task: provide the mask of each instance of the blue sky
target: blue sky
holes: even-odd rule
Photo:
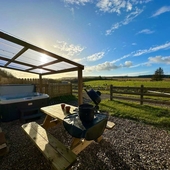
[[[134,76],[139,75],[154,74],[155,70],[160,67],[163,68],[165,74],[170,74],[170,20],[170,0],[29,0],[25,1],[21,0],[7,0],[9,1],[0,0],[1,5],[0,16],[1,23],[0,26],[0,30],[40,47],[79,63],[85,66],[83,73],[84,76]],[[25,76],[25,74],[17,72],[15,75],[20,77]],[[75,73],[68,73],[61,76],[75,76]]]

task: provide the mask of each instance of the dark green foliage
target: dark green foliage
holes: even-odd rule
[[[0,77],[9,78],[15,78],[15,76],[14,76],[10,73],[4,70],[0,69]]]
[[[69,103],[71,101],[77,101],[77,97],[73,95],[67,95],[65,96],[60,96],[53,98],[52,97],[49,101],[50,106],[52,104],[65,103]]]
[[[162,68],[160,66],[155,72],[152,78],[152,80],[157,81],[162,81],[164,76],[164,72]]]

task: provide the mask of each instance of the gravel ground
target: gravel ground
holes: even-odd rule
[[[115,122],[115,127],[111,130],[106,130],[103,135],[103,140],[99,143],[93,143],[80,153],[77,158],[77,162],[70,168],[73,170],[140,170],[170,170],[170,134],[168,131],[160,129],[138,122],[130,120],[118,118],[110,116],[109,120]],[[0,126],[5,134],[9,148],[9,152],[4,156],[0,158],[0,170],[50,170],[49,164],[42,154],[35,146],[26,134],[22,131],[21,127],[22,123],[19,120],[11,122],[5,123],[0,123]],[[47,130],[67,146],[69,146],[71,139],[70,135],[67,133],[62,125]],[[44,117],[35,121],[40,124],[42,124]]]

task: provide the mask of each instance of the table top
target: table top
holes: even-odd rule
[[[68,114],[72,114],[77,107],[70,105],[65,103],[65,106],[69,106],[71,107],[70,109],[70,113],[66,113],[65,110],[62,110],[61,105],[61,103],[53,105],[43,107],[42,106],[41,111],[50,116],[56,119],[58,119],[63,120]]]

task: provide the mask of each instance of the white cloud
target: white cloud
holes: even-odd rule
[[[136,34],[151,34],[155,32],[153,31],[152,31],[149,29],[144,29],[140,31]]]
[[[112,25],[112,26],[110,29],[106,30],[106,35],[109,35],[117,29],[122,26],[125,25],[129,24],[135,18],[143,12],[143,10],[138,8],[137,5],[145,4],[153,0],[138,0],[140,1],[134,0],[98,0],[97,2],[93,0],[64,0],[65,3],[73,5],[75,4],[80,5],[84,5],[88,3],[92,3],[96,5],[96,6],[99,10],[100,11],[110,13],[116,13],[120,15],[123,12],[130,12],[128,11],[132,12],[126,16],[124,20],[116,23]],[[71,12],[74,14],[74,11]]]
[[[132,0],[133,4],[145,4],[152,1],[154,0]]]
[[[128,24],[135,18],[143,12],[143,10],[138,8],[135,8],[135,11],[131,12],[130,14],[126,16],[125,20],[123,21],[123,25],[127,25]]]
[[[114,63],[108,62],[107,61],[101,64],[98,64],[96,67],[96,69],[100,71],[103,70],[110,70],[119,68],[120,67],[113,64]]]
[[[132,9],[132,5],[129,1],[123,0],[100,0],[96,5],[99,9],[101,11],[105,12],[112,13],[114,12],[119,14],[121,13],[121,9],[126,9],[126,11],[128,11]]]
[[[167,12],[170,12],[170,6],[164,6],[162,7],[155,12],[151,17],[155,17]]]
[[[66,42],[62,41],[56,41],[58,42],[54,45],[54,49],[55,47],[60,53],[64,53],[63,54],[68,56],[69,57],[80,54],[85,48],[86,47],[81,47],[80,45],[68,44]]]
[[[139,56],[145,54],[150,53],[161,50],[165,50],[170,48],[170,42],[167,43],[153,47],[151,47],[148,49],[140,50],[131,52],[131,53],[124,55],[124,56],[110,62],[115,63],[122,60],[132,56],[136,57],[134,56]]]
[[[96,1],[92,0],[62,0],[67,4],[75,5],[74,4],[80,5],[84,5],[88,3],[92,3],[96,5],[96,7],[98,7],[100,11],[110,13],[114,13],[121,14],[122,10],[127,12],[132,10],[133,9],[135,5],[140,4],[145,4],[153,0],[138,0],[140,1],[136,0],[100,0]]]
[[[170,64],[170,56],[163,57],[161,56],[157,56],[155,57],[150,57],[148,58],[150,63],[159,63]]]
[[[131,67],[131,68],[143,66],[150,66],[155,63],[157,63],[170,64],[170,56],[162,57],[164,56],[156,56],[154,57],[149,57],[147,62],[137,64],[129,67]]]
[[[124,25],[126,25],[133,21],[134,17],[135,18],[143,12],[143,10],[141,9],[136,8],[134,12],[132,12],[126,16],[124,20],[119,22],[115,24],[108,30],[106,30],[106,35],[109,35],[113,32],[120,27]]]
[[[122,67],[121,65],[119,66],[116,65],[110,62],[106,61],[106,62],[93,66],[85,67],[85,71],[88,72],[98,71],[102,71],[107,70],[108,71],[116,69]]]
[[[98,7],[100,11],[111,13],[114,13],[121,14],[121,12],[122,10],[127,12],[131,11],[125,18],[125,19],[112,25],[110,29],[106,30],[106,35],[109,35],[117,29],[122,26],[125,25],[129,24],[131,22],[139,15],[143,12],[143,9],[140,9],[136,6],[139,4],[145,4],[153,0],[139,0],[141,1],[133,0],[100,0],[97,4],[96,6]]]
[[[87,59],[84,57],[82,58],[75,58],[74,61],[78,63],[82,63],[83,65],[83,62]]]
[[[166,43],[165,44],[153,47],[148,48],[150,49],[139,50],[136,52],[132,52],[134,53],[133,56],[138,56],[149,53],[155,52],[159,50],[165,49],[169,49],[170,47],[170,42]]]
[[[127,67],[131,67],[132,66],[132,62],[130,61],[125,61],[124,66]]]
[[[110,62],[115,63],[122,60],[123,59],[130,57],[132,53],[125,55],[122,57],[112,61]]]
[[[129,1],[125,0],[99,0],[99,1],[96,5],[99,9],[99,10],[103,12],[114,13],[121,14],[123,9],[123,11],[127,11],[127,12],[132,10],[133,9],[135,5],[140,4],[142,4],[150,2],[152,0],[139,0],[141,1],[135,0],[127,0]]]
[[[170,56],[162,57],[164,56],[156,56],[154,57],[149,57],[147,62],[137,64],[129,67],[131,67],[131,68],[143,66],[150,66],[155,63],[157,63],[170,64]]]
[[[64,0],[65,3],[74,4],[80,5],[84,5],[89,2],[91,2],[91,0]]]
[[[106,61],[106,62],[93,66],[85,67],[85,71],[88,72],[99,71],[103,71],[107,70],[108,71],[113,70],[124,67],[131,67],[132,66],[132,62],[130,61],[126,61],[123,66],[122,64],[118,65],[117,65],[112,62],[110,62]]]
[[[143,66],[151,66],[151,63],[149,62],[143,62],[145,63],[141,63],[131,66],[129,67],[132,68]]]
[[[96,71],[108,70],[112,70],[124,67],[135,68],[133,67],[145,66],[149,66],[153,63],[163,63],[170,64],[170,56],[166,57],[152,57],[148,58],[149,61],[135,65],[133,65],[131,61],[125,61],[124,65],[116,65],[115,63],[127,58],[131,56],[139,56],[145,54],[150,53],[161,50],[165,50],[169,48],[170,48],[170,43],[165,43],[165,44],[153,47],[151,47],[148,49],[140,50],[136,51],[138,52],[134,51],[115,60],[109,62],[109,61],[99,64],[95,66],[87,67],[85,69],[86,71],[91,72],[95,70]]]
[[[127,5],[126,11],[131,11],[132,9],[132,5],[128,0]]]
[[[98,52],[100,53],[96,53],[92,55],[87,57],[87,60],[90,61],[96,61],[102,58],[103,58],[103,57],[105,53],[103,52]]]

